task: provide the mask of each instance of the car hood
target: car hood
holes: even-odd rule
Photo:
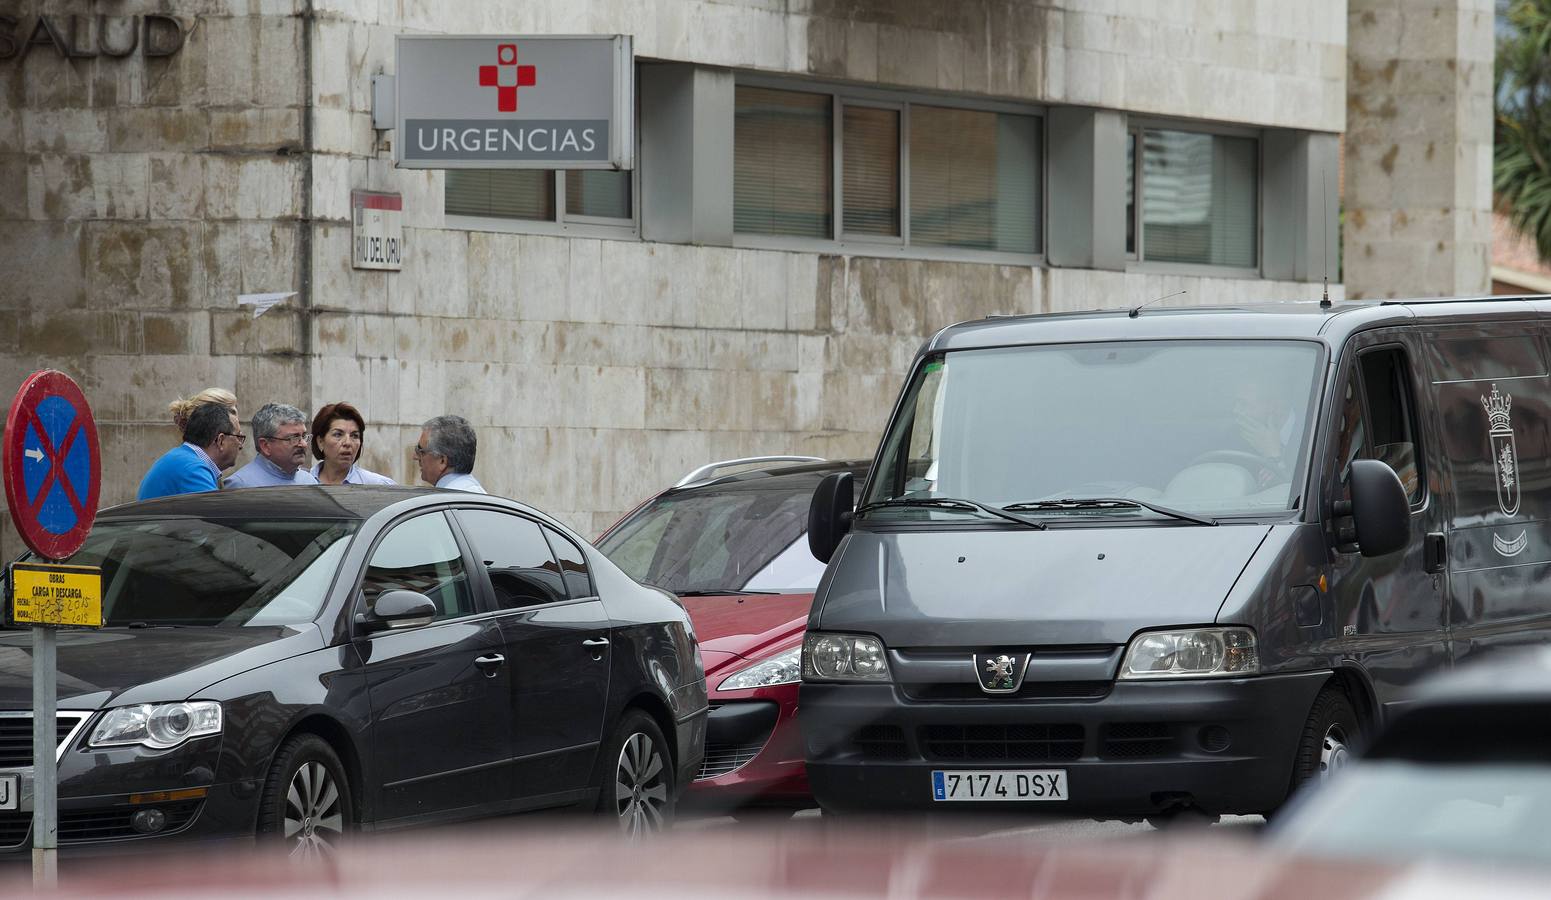
[[[311,624],[295,626],[232,628],[195,627],[61,631],[57,639],[57,702],[61,709],[91,709],[139,703],[182,700],[212,684],[239,673],[324,646],[320,632]],[[28,631],[0,631],[0,709],[30,709],[32,705],[32,637]]]
[[[813,597],[811,593],[774,595],[756,594],[748,595],[687,597],[681,599],[693,622],[702,650],[731,654],[751,659],[805,631]]]
[[[1177,625],[1210,624],[1235,581],[1270,530],[1266,525],[1154,525],[1055,527],[1045,530],[935,530],[859,531],[848,536],[840,559],[830,566],[810,628],[875,634],[894,648],[1017,645],[1123,644],[1139,630]]]

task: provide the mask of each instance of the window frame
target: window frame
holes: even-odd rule
[[[1265,213],[1266,203],[1265,150],[1267,129],[1219,123],[1210,123],[1131,115],[1126,117],[1126,135],[1136,141],[1133,168],[1134,205],[1131,222],[1135,236],[1135,249],[1125,255],[1127,272],[1187,275],[1262,280],[1265,260]],[[1144,195],[1145,145],[1143,133],[1148,130],[1166,130],[1225,137],[1254,139],[1256,143],[1256,209],[1255,234],[1256,264],[1252,268],[1204,263],[1184,263],[1148,260],[1146,256],[1144,226]],[[1124,246],[1123,233],[1119,242]]]
[[[373,537],[353,577],[353,581],[347,601],[349,612],[347,624],[352,638],[370,640],[380,636],[437,627],[450,623],[463,622],[493,613],[489,595],[478,588],[479,582],[472,574],[477,560],[454,515],[456,506],[450,505],[412,509],[394,518],[381,527]],[[358,617],[367,615],[363,585],[365,576],[380,545],[393,530],[416,518],[429,515],[440,515],[450,531],[460,552],[465,569],[465,579],[468,584],[472,610],[465,615],[435,619],[424,625],[366,632],[362,630]]]
[[[1348,376],[1357,378],[1364,425],[1365,454],[1356,458],[1379,459],[1373,453],[1376,443],[1373,422],[1372,400],[1370,396],[1367,375],[1363,367],[1365,358],[1382,353],[1399,354],[1400,362],[1398,373],[1403,383],[1401,387],[1402,415],[1412,440],[1419,491],[1418,497],[1412,500],[1408,495],[1408,504],[1413,515],[1427,509],[1430,497],[1430,481],[1428,477],[1426,452],[1420,427],[1416,385],[1413,379],[1409,348],[1398,339],[1385,341],[1360,348],[1354,353]]]
[[[555,531],[541,521],[513,510],[482,506],[464,506],[450,509],[460,540],[466,543],[468,551],[475,560],[479,575],[471,579],[476,586],[476,592],[481,595],[481,604],[490,612],[497,615],[524,614],[536,610],[548,609],[600,600],[595,591],[589,597],[567,597],[557,600],[511,607],[501,605],[488,571],[474,545],[474,538],[469,534],[470,524],[462,517],[469,513],[485,512],[513,516],[536,526],[557,567],[557,572],[561,577],[561,582],[569,594],[569,585],[564,579],[563,567],[551,544],[548,532]],[[590,565],[588,575],[590,588],[596,588],[591,579]]]
[[[442,174],[440,195],[443,201],[442,228],[454,230],[636,241],[641,241],[641,197],[640,172],[641,150],[640,99],[638,91],[631,104],[632,130],[635,143],[633,158],[635,165],[632,169],[607,171],[627,171],[630,176],[631,216],[628,220],[607,217],[573,216],[566,213],[565,178],[567,169],[555,168],[550,172],[554,179],[555,220],[545,220],[451,214],[446,212],[446,175]],[[480,166],[488,169],[509,170],[501,166]]]
[[[905,91],[847,85],[841,83],[739,71],[734,73],[734,85],[830,96],[833,123],[830,148],[833,185],[831,199],[831,237],[826,239],[732,231],[732,248],[924,260],[933,260],[1041,267],[1045,265],[1048,241],[1049,203],[1049,139],[1048,105],[1018,103],[920,91]],[[910,106],[919,105],[1026,116],[1040,120],[1038,173],[1039,201],[1034,212],[1039,239],[1037,250],[1033,254],[910,243]],[[843,199],[843,108],[848,105],[900,110],[900,238],[845,234]]]

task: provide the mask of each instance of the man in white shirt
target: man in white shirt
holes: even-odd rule
[[[425,423],[414,451],[423,481],[440,488],[478,493],[488,493],[471,473],[475,462],[477,447],[475,432],[466,420],[457,415],[443,415]]]
[[[254,459],[229,477],[224,484],[227,489],[287,485],[317,485],[317,480],[305,466],[309,431],[307,418],[299,409],[291,405],[270,403],[260,408],[251,420],[251,432],[256,439]]]

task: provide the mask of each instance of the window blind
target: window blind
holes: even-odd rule
[[[843,159],[843,186],[842,199],[844,232],[849,234],[887,237],[900,235],[899,169],[900,149],[900,115],[897,110],[854,106],[844,108],[842,137]]]
[[[1040,246],[1039,213],[1041,206],[1041,153],[1040,120],[1034,117],[970,110],[912,105],[910,128],[910,243],[1034,254]]]
[[[445,190],[445,212],[450,215],[463,215],[548,221],[555,220],[554,174],[552,170],[455,169],[446,171]]]
[[[832,126],[831,99],[828,95],[738,86],[735,95],[734,178],[734,228],[737,232],[828,238],[832,236]]]
[[[594,170],[567,170],[566,175],[566,215],[627,219],[631,218],[631,184],[629,171]]]

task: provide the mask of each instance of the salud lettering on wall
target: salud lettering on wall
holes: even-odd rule
[[[39,15],[30,21],[0,14],[0,60],[24,60],[35,51],[50,52],[40,48],[49,48],[61,58],[83,59],[101,56],[123,58],[139,53],[146,58],[173,56],[182,48],[188,33],[182,21],[174,16],[158,14],[123,16],[73,15]]]

